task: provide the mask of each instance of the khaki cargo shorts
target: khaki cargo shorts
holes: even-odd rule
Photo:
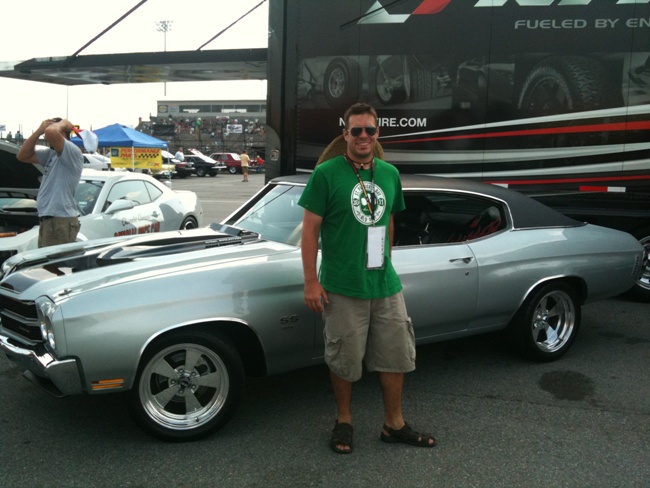
[[[357,381],[362,377],[363,363],[370,372],[406,373],[415,370],[415,341],[413,327],[407,313],[402,292],[385,298],[368,300],[354,298],[328,292],[329,304],[325,304],[324,319],[325,362],[334,374],[347,381]]]
[[[41,217],[39,224],[38,248],[61,244],[75,242],[78,233],[80,229],[79,217]]]

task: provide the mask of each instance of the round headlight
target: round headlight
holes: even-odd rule
[[[39,300],[37,304],[37,308],[40,331],[43,339],[52,351],[56,348],[56,344],[52,319],[56,308],[52,302],[48,300]]]
[[[41,335],[44,341],[53,349],[55,349],[56,345],[54,334],[52,329],[52,325],[50,321],[47,317],[41,316],[40,319],[40,327]]]

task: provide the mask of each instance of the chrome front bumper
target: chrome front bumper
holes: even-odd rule
[[[6,335],[0,334],[0,349],[4,351],[10,361],[27,370],[24,374],[26,378],[55,396],[60,397],[79,394],[83,392],[81,376],[75,359],[57,360],[49,353],[45,352],[41,354],[34,350],[14,345]]]

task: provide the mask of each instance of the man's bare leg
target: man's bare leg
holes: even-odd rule
[[[404,373],[393,373],[379,372],[379,379],[383,394],[385,415],[384,413],[384,422],[385,426],[391,429],[398,430],[402,429],[405,424],[402,411],[402,400],[404,377]],[[424,434],[424,439],[421,434],[418,438],[418,442],[423,440],[429,437],[425,442],[430,446],[434,446],[436,443],[435,439],[427,434]],[[384,429],[382,430],[385,435],[390,434]]]
[[[404,377],[404,373],[396,373],[378,372],[379,379],[383,394],[384,406],[384,424],[393,429],[400,429],[404,426],[404,422],[402,410],[402,396]]]
[[[352,382],[345,380],[330,371],[330,376],[338,411],[337,416],[337,422],[352,424],[351,404],[352,392]],[[339,444],[336,446],[341,450],[350,450],[350,446]]]

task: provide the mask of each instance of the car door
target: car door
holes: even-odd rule
[[[452,336],[474,326],[480,280],[478,260],[472,248],[472,244],[499,230],[503,226],[502,212],[498,210],[496,202],[463,193],[437,191],[433,192],[420,191],[416,193],[405,193],[407,209],[395,216],[395,243],[392,253],[393,263],[402,281],[406,304],[419,340],[436,336]]]
[[[436,244],[401,247],[394,248],[392,254],[393,264],[401,279],[406,303],[418,340],[440,335],[449,334],[466,329],[474,314],[478,291],[478,273],[476,261],[469,246],[461,242],[448,245]]]
[[[151,183],[141,180],[118,181],[110,190],[103,208],[102,218],[105,232],[105,236],[118,236],[157,232],[164,230],[164,217],[157,202],[162,192]]]

